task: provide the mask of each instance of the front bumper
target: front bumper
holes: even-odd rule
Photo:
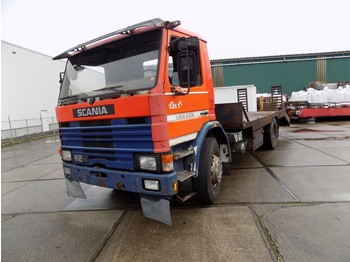
[[[156,174],[150,173],[129,171],[113,170],[109,169],[80,166],[68,163],[63,163],[66,178],[70,180],[76,181],[92,185],[94,185],[127,191],[141,194],[165,197],[171,197],[177,193],[172,185],[177,183],[177,175],[175,172],[160,174]],[[160,191],[145,190],[143,180],[158,180],[160,184]]]

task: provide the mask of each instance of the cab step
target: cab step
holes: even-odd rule
[[[178,201],[182,203],[186,202],[188,200],[193,197],[197,195],[197,192],[190,192],[190,193],[183,197],[181,197],[178,195],[176,195]]]
[[[177,178],[179,182],[182,182],[186,180],[191,177],[192,177],[197,173],[194,171],[181,171],[177,173]]]
[[[194,153],[195,151],[192,149],[182,149],[178,151],[173,153],[173,156],[174,160],[177,160],[185,157]]]

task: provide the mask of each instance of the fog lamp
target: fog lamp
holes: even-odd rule
[[[151,180],[145,179],[143,180],[144,188],[144,189],[149,190],[156,191],[160,191],[160,181],[156,180]]]

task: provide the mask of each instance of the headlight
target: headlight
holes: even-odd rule
[[[71,162],[72,160],[71,151],[67,150],[62,150],[61,153],[61,157],[63,161],[67,161]]]
[[[174,170],[174,167],[173,156],[170,152],[166,154],[158,154],[136,155],[136,165],[139,170],[142,170],[155,172],[159,173],[163,171],[164,172],[170,172]]]
[[[150,156],[140,156],[139,159],[139,168],[145,170],[153,171],[157,171],[157,161],[156,157]]]

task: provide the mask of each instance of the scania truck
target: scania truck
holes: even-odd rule
[[[80,182],[139,194],[142,210],[146,217],[171,225],[170,202],[173,198],[182,203],[193,197],[197,197],[203,204],[213,204],[218,197],[223,176],[230,173],[230,165],[233,153],[242,153],[246,150],[254,150],[263,145],[271,149],[276,148],[280,125],[287,124],[289,119],[284,109],[273,112],[256,113],[251,115],[245,111],[241,103],[234,103],[215,105],[211,67],[205,40],[200,36],[179,27],[180,21],[167,22],[157,18],[130,26],[73,47],[52,59],[67,59],[65,72],[60,74],[60,91],[56,112],[61,143],[60,151],[68,196],[86,198]]]

